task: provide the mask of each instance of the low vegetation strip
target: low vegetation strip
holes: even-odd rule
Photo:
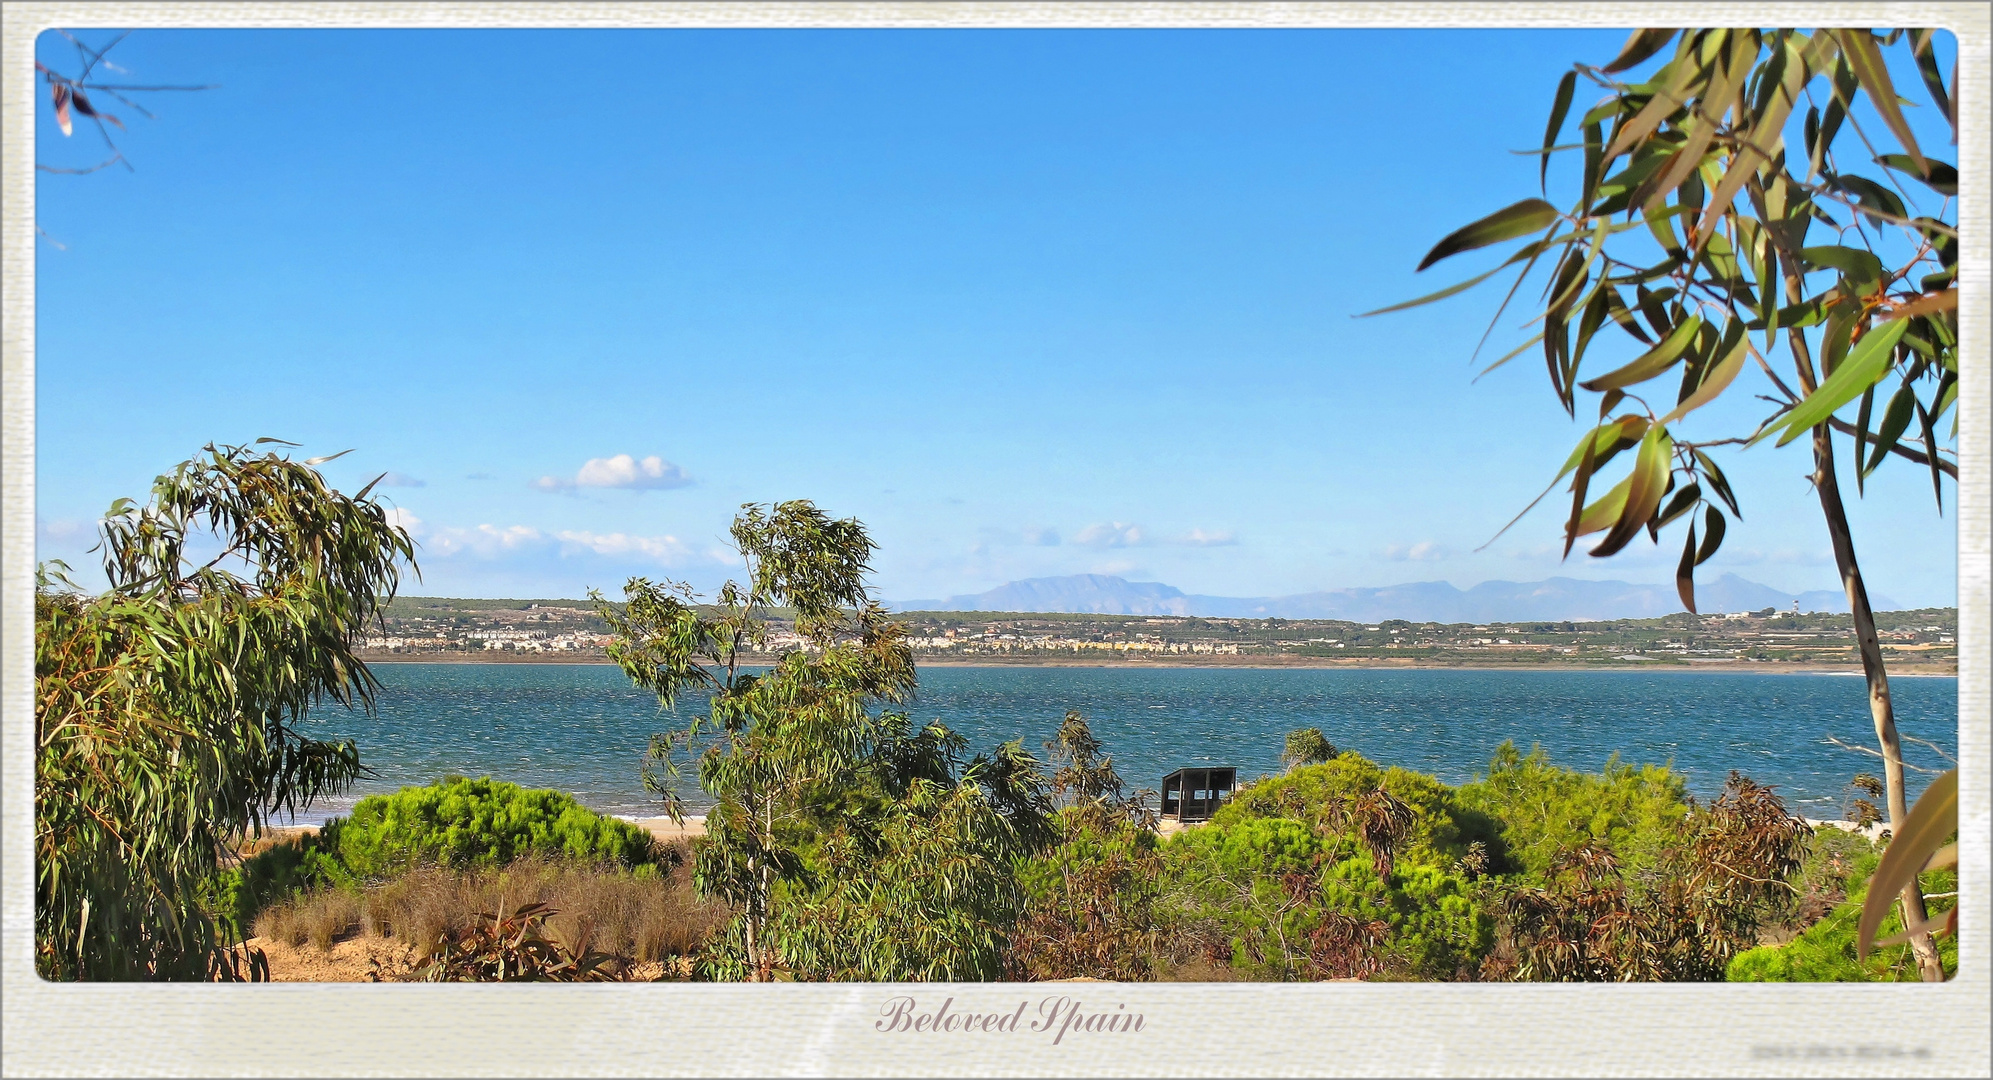
[[[1124,797],[1102,747],[1074,755],[1073,740],[1092,736],[1071,718],[1052,748],[1063,798],[1053,839],[1011,867],[1023,901],[1013,915],[987,924],[1004,979],[1202,980],[1604,980],[1877,981],[1919,977],[1906,945],[1856,959],[1854,928],[1882,843],[1858,831],[1811,827],[1786,813],[1774,793],[1738,776],[1715,802],[1700,806],[1668,768],[1610,763],[1599,773],[1576,772],[1505,744],[1480,780],[1454,788],[1424,774],[1377,764],[1296,732],[1294,768],[1247,784],[1209,822],[1162,835],[1144,792]],[[463,806],[454,820],[484,823],[452,832],[435,814],[371,813],[269,846],[220,875],[215,904],[267,956],[278,979],[335,980],[497,977],[686,979],[727,977],[729,904],[701,895],[689,859],[700,835],[641,847],[570,847],[575,837],[625,836],[556,794],[492,781],[454,779],[381,798],[395,807]],[[865,947],[865,934],[811,936],[814,959],[843,978],[946,978],[946,974],[886,967],[836,950]],[[870,866],[866,881],[887,892],[920,874],[900,864]],[[1949,871],[1924,876],[1934,898],[1957,887]],[[494,940],[539,944],[513,958]],[[563,831],[520,824],[532,819],[569,822]],[[1956,943],[1944,938],[1943,963],[1955,969]]]

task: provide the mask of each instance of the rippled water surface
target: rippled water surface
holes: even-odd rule
[[[1543,747],[1559,764],[1595,771],[1613,752],[1630,762],[1672,762],[1700,797],[1714,794],[1732,768],[1774,785],[1807,817],[1839,817],[1853,773],[1874,768],[1875,760],[1827,743],[1829,735],[1860,746],[1874,742],[1862,679],[1835,675],[1764,675],[1722,672],[938,667],[923,669],[914,717],[945,720],[978,750],[1017,737],[1036,753],[1070,707],[1084,712],[1132,788],[1155,787],[1164,772],[1188,764],[1237,765],[1243,778],[1276,771],[1283,736],[1295,727],[1318,726],[1339,746],[1456,783],[1472,779],[1504,739]],[[657,812],[640,787],[639,764],[650,734],[678,724],[611,665],[393,664],[374,668],[383,684],[376,716],[325,710],[310,725],[314,737],[353,737],[375,776],[356,787],[353,797],[432,781],[445,774],[490,775],[529,786],[563,788],[594,808],[631,816]],[[1956,678],[1892,679],[1900,730],[1956,753]],[[1929,767],[1945,765],[1939,755],[1912,743],[1908,760]],[[303,816],[309,820],[351,805],[351,796]],[[1913,773],[1913,792],[1928,777]]]

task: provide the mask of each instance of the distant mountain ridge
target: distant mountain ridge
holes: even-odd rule
[[[1113,576],[1087,574],[1014,581],[979,594],[952,596],[942,600],[889,601],[892,610],[1052,612],[1135,615],[1348,620],[1368,623],[1388,619],[1448,623],[1500,621],[1583,621],[1655,617],[1685,611],[1673,585],[1647,585],[1557,577],[1535,582],[1490,581],[1462,590],[1445,581],[1409,583],[1397,586],[1341,589],[1278,597],[1245,598],[1195,595],[1158,582],[1132,582]],[[1729,574],[1697,586],[1698,607],[1705,613],[1776,609],[1827,612],[1847,612],[1846,595],[1832,589],[1790,594]],[[1895,602],[1878,595],[1871,599],[1876,610],[1895,610]]]

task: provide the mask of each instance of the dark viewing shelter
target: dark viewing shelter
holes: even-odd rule
[[[1232,767],[1181,768],[1162,778],[1160,817],[1186,823],[1207,821],[1236,788],[1237,769]]]

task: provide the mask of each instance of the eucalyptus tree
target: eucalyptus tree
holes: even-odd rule
[[[1809,441],[1811,474],[1852,614],[1886,781],[1890,822],[1900,828],[1907,814],[1902,757],[1882,655],[1840,488],[1835,434],[1848,436],[1857,491],[1886,460],[1905,461],[1928,473],[1941,513],[1944,477],[1956,478],[1958,366],[1957,171],[1918,142],[1890,74],[1889,50],[1918,75],[1934,112],[1957,134],[1955,102],[1937,61],[1931,30],[1773,29],[1639,30],[1605,67],[1577,64],[1558,84],[1540,152],[1544,195],[1554,155],[1576,152],[1575,200],[1562,211],[1543,198],[1526,198],[1447,235],[1423,258],[1419,270],[1462,252],[1528,237],[1499,267],[1388,312],[1436,301],[1519,265],[1502,313],[1535,267],[1549,269],[1536,334],[1489,368],[1540,345],[1551,387],[1568,416],[1578,416],[1580,392],[1597,396],[1597,421],[1581,437],[1550,487],[1569,479],[1570,507],[1563,529],[1566,556],[1580,536],[1603,534],[1588,554],[1604,558],[1679,521],[1686,524],[1676,582],[1686,608],[1695,611],[1694,569],[1715,554],[1741,502],[1711,452],[1719,447]],[[1753,383],[1773,408],[1755,428],[1704,441],[1678,436],[1682,419]],[[1633,338],[1640,351],[1632,361],[1593,374],[1582,363],[1608,326]],[[1603,93],[1576,121],[1576,141],[1562,142],[1580,80]],[[1914,943],[1926,978],[1942,978],[1935,950],[1925,936]],[[1902,894],[1908,919],[1925,920],[1915,881]],[[1666,50],[1665,62],[1637,83],[1620,77]],[[1608,464],[1628,457],[1632,466],[1599,495]]]
[[[1296,768],[1326,762],[1337,756],[1339,751],[1326,737],[1319,728],[1311,727],[1292,730],[1285,738],[1281,759],[1289,772]]]
[[[912,699],[917,676],[905,628],[870,599],[864,581],[874,544],[856,519],[832,519],[806,500],[743,507],[730,531],[746,567],[746,584],[729,580],[705,606],[685,583],[630,579],[621,609],[592,594],[614,637],[607,653],[634,682],[673,708],[686,693],[705,695],[705,708],[681,729],[652,737],[643,778],[674,819],[682,818],[680,750],[696,754],[697,783],[712,800],[695,866],[696,886],[738,909],[716,973],[747,978],[931,978],[995,969],[988,940],[1018,903],[1009,863],[1049,838],[1049,805],[1035,760],[1013,743],[962,766],[960,738],[938,724],[915,731],[905,713],[888,710]],[[770,620],[779,611],[791,618],[800,645],[765,663],[771,648]]]
[[[1052,762],[1058,766],[1052,778],[1052,794],[1074,805],[1117,803],[1121,801],[1123,784],[1110,756],[1103,754],[1104,745],[1092,732],[1088,723],[1079,711],[1069,708],[1055,737],[1045,742],[1045,747]]]
[[[356,638],[393,597],[403,562],[414,568],[413,542],[366,489],[349,497],[327,486],[315,465],[245,447],[212,445],[155,482],[148,504],[118,499],[103,522],[101,549],[109,590],[90,596],[69,582],[60,563],[42,566],[36,589],[36,930],[38,971],[48,979],[197,979],[224,974],[240,928],[218,923],[205,911],[204,894],[227,841],[346,787],[362,770],[354,744],[309,739],[298,726],[310,709],[324,702],[371,708],[377,683],[353,651]]]

